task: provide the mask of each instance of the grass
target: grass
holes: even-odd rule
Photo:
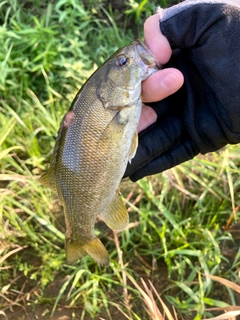
[[[43,319],[57,319],[66,314],[71,319],[155,319],[210,319],[226,312],[225,317],[215,319],[234,319],[239,312],[239,225],[239,190],[240,186],[239,169],[240,150],[238,146],[230,146],[216,153],[198,157],[191,161],[161,174],[145,178],[137,183],[123,181],[121,189],[125,197],[130,216],[130,226],[122,233],[112,232],[99,220],[96,226],[96,232],[105,244],[110,253],[111,263],[107,268],[98,267],[89,256],[72,265],[67,265],[65,260],[64,237],[65,229],[62,209],[55,195],[38,183],[38,177],[47,167],[61,119],[69,107],[76,92],[95,69],[119,47],[128,44],[137,35],[141,36],[142,22],[154,9],[154,2],[130,0],[118,20],[119,9],[112,8],[100,1],[95,1],[94,5],[84,6],[79,1],[61,0],[49,2],[40,1],[0,0],[0,171],[0,317],[28,319],[32,313]],[[134,18],[138,25],[137,29],[129,23]],[[170,5],[174,1],[164,1],[161,5]]]

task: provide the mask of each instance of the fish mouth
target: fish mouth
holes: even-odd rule
[[[161,65],[156,58],[148,48],[143,42],[142,40],[138,39],[134,41],[134,45],[136,46],[136,54],[137,62],[142,69],[143,69],[146,76],[147,77],[154,72],[155,72],[160,69],[161,69]]]

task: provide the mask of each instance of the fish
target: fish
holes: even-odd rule
[[[118,50],[101,66],[92,74],[79,91],[74,99],[68,112],[63,117],[55,144],[49,168],[40,178],[40,182],[56,192],[63,206],[66,225],[65,245],[67,262],[72,263],[88,254],[99,264],[103,266],[108,266],[110,261],[108,252],[100,239],[95,236],[94,229],[98,214],[101,214],[103,220],[111,230],[124,230],[127,226],[130,219],[119,189],[119,185],[126,169],[127,165],[135,155],[138,144],[137,126],[140,118],[142,105],[141,96],[141,83],[160,68],[159,63],[143,42],[138,38],[130,44]]]

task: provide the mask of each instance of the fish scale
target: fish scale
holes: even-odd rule
[[[102,265],[109,265],[109,255],[103,244],[94,234],[94,226],[99,212],[107,225],[114,230],[124,230],[128,223],[128,214],[118,188],[128,162],[132,159],[135,154],[138,143],[138,136],[136,132],[141,113],[141,82],[159,69],[159,65],[155,58],[141,40],[136,40],[129,45],[120,49],[101,66],[88,80],[76,96],[68,112],[62,120],[49,169],[41,178],[41,182],[54,190],[58,195],[63,205],[66,224],[66,251],[67,261],[71,263],[88,254],[97,262]]]

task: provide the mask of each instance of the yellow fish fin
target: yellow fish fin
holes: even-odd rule
[[[119,190],[118,190],[113,200],[110,204],[105,212],[101,213],[102,216],[105,223],[113,230],[124,230],[127,226],[129,222],[129,218],[127,210],[125,206]]]
[[[57,158],[59,149],[61,145],[62,131],[62,124],[59,129],[57,138],[55,142],[55,146],[52,154],[52,158],[48,170],[41,176],[39,180],[42,184],[51,189],[55,192],[57,192],[56,181],[55,174],[55,170],[57,163]]]
[[[131,146],[129,156],[129,160],[128,158],[130,165],[131,163],[132,157],[133,159],[135,155],[137,150],[138,144],[138,132],[136,131],[133,137]]]
[[[85,256],[87,253],[82,243],[74,242],[70,243],[69,242],[66,246],[66,255],[67,261],[68,263],[72,263]]]
[[[74,242],[66,244],[66,252],[67,262],[69,263],[73,263],[87,254],[88,254],[99,264],[104,266],[108,266],[110,261],[109,262],[109,257],[108,253],[106,249],[102,243],[98,238],[94,238],[89,241],[85,243]]]
[[[55,192],[57,192],[56,183],[55,184],[55,179],[54,174],[55,176],[54,167],[53,165],[50,165],[49,169],[41,176],[39,180],[42,184],[51,189]]]

